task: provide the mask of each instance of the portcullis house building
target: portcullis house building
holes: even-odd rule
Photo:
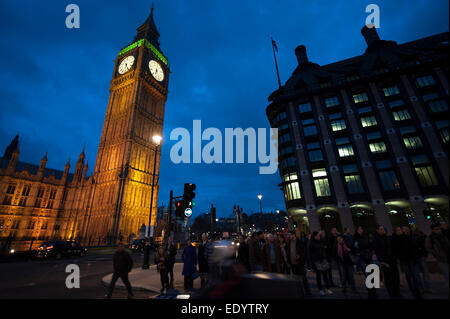
[[[391,232],[394,226],[409,224],[429,234],[431,222],[448,218],[449,165],[448,160],[449,125],[448,117],[449,91],[448,75],[449,67],[449,33],[443,33],[402,44],[391,41],[380,40],[375,28],[363,27],[362,34],[368,46],[362,55],[323,66],[310,62],[304,46],[297,47],[295,51],[299,65],[285,84],[270,95],[266,113],[272,127],[279,128],[279,168],[287,211],[303,230],[328,230],[334,226],[340,228],[362,226],[368,231],[373,231],[377,223],[383,225]]]

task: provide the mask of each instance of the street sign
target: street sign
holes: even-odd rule
[[[186,208],[185,211],[185,215],[186,217],[190,217],[192,214],[192,209],[190,208]]]

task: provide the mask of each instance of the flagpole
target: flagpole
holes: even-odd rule
[[[273,44],[273,40],[274,41],[271,37],[272,42],[272,46],[274,58],[276,68],[277,76],[279,87],[280,88],[281,88],[281,84],[279,72],[276,56],[275,52],[275,48]]]

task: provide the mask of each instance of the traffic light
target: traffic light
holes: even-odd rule
[[[296,228],[298,227],[296,226],[298,226],[296,221],[293,222],[293,227]]]
[[[426,219],[427,220],[432,220],[432,214],[431,210],[427,209],[426,208],[423,212]]]
[[[184,214],[184,210],[183,205],[181,200],[179,200],[175,202],[175,212],[176,216],[182,218]]]
[[[196,195],[195,193],[196,185],[191,183],[185,183],[184,186],[183,203],[184,201],[185,208],[193,208],[195,205],[194,199]]]

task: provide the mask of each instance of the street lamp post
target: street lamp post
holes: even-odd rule
[[[160,145],[162,138],[162,137],[158,135],[154,135],[152,138],[155,144],[155,151],[154,162],[152,182],[151,197],[150,206],[150,210],[148,224],[146,235],[146,244],[144,250],[144,262],[142,268],[143,269],[149,269],[150,249],[151,249],[150,244],[151,223],[153,203],[154,189],[155,185],[156,167],[158,149]]]
[[[262,215],[262,194],[258,194],[258,196],[257,196],[260,202],[260,212]]]

